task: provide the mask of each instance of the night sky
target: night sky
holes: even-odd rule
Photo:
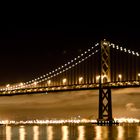
[[[89,48],[95,43],[100,41],[100,40],[105,38],[111,42],[127,47],[140,52],[140,28],[133,26],[125,24],[65,24],[47,24],[39,23],[41,24],[27,23],[26,24],[20,23],[10,23],[1,25],[0,30],[0,65],[1,63],[0,70],[0,85],[5,85],[9,83],[24,82],[35,78],[42,75],[63,64],[72,58],[73,58],[79,54],[83,51]]]

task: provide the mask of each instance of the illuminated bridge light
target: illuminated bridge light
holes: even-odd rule
[[[140,53],[136,52],[136,55],[139,56],[139,54]]]
[[[97,77],[96,75],[96,79],[98,83],[99,82],[100,76],[99,74]]]
[[[119,73],[118,77],[121,82],[122,77],[121,73],[120,75]]]
[[[20,86],[23,86],[23,83],[20,83]]]
[[[120,74],[117,76],[120,78],[122,78],[122,75]]]
[[[138,80],[140,80],[140,73],[138,73]]]
[[[36,86],[37,84],[37,82],[32,83]]]
[[[119,46],[117,44],[116,49],[119,49]]]
[[[96,43],[95,46],[98,46],[99,44],[100,43]]]
[[[124,52],[127,52],[126,48],[124,48]]]
[[[67,80],[65,77],[63,80],[63,84],[66,84]]]
[[[112,47],[115,48],[115,44],[112,43]]]
[[[136,52],[132,51],[132,54],[135,55],[135,53]]]
[[[107,40],[104,40],[103,45],[107,45],[109,44],[105,41]]]
[[[129,51],[128,49],[128,53],[131,53],[130,49]]]
[[[83,80],[83,77],[79,77],[79,84],[81,84]]]
[[[6,87],[9,88],[10,84],[7,84]]]
[[[48,80],[47,83],[49,86],[51,84],[51,80]]]

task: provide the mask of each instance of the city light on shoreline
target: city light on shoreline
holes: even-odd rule
[[[34,124],[44,124],[48,125],[51,124],[49,125],[53,124],[51,125],[56,124],[63,124],[61,125],[66,124],[97,124],[97,120],[92,119],[88,120],[90,119],[57,119],[59,120],[55,119],[41,120],[36,119],[38,120],[25,120],[27,121],[22,120],[18,121],[12,120],[0,120],[0,124],[9,125],[19,125],[23,124],[21,125],[25,124],[29,125]],[[116,118],[115,117],[114,122],[121,123],[119,124],[124,123],[140,123],[140,120],[135,118]]]

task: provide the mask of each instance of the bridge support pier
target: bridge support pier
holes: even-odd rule
[[[112,103],[111,92],[111,88],[100,88],[99,91],[99,109],[98,124],[99,122],[102,123],[113,123],[112,112]]]

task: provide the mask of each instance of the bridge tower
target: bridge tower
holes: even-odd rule
[[[100,43],[100,72],[99,89],[99,107],[98,122],[101,121],[101,123],[105,121],[105,122],[108,121],[110,122],[108,123],[112,123],[113,120],[112,115],[112,105],[111,92],[111,88],[107,87],[105,87],[105,85],[106,83],[111,81],[111,77],[110,62],[110,42],[109,42],[104,39]]]

